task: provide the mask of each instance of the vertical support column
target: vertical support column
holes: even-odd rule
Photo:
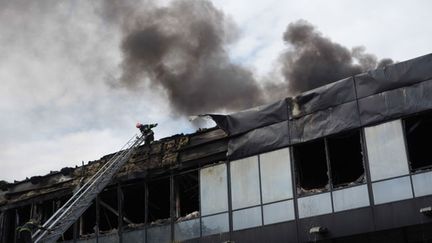
[[[334,211],[333,194],[333,190],[332,175],[332,173],[331,168],[329,150],[328,145],[328,141],[325,137],[324,139],[325,151],[327,168],[328,180],[330,192],[331,204],[332,210],[332,214]]]
[[[174,241],[174,227],[175,209],[175,185],[173,173],[171,171],[170,180],[170,213],[171,231],[171,241]]]
[[[294,148],[290,146],[289,151],[290,160],[291,174],[292,185],[293,195],[294,215],[296,227],[296,232],[295,239],[296,237],[296,242],[300,242],[299,239],[299,219],[298,206],[297,181],[297,177],[294,154],[293,149]]]
[[[148,200],[148,185],[147,181],[144,182],[145,192],[145,203],[144,207],[145,213],[145,242],[147,242],[147,236],[148,220],[148,203],[149,205]]]
[[[232,202],[231,183],[231,176],[230,165],[230,161],[228,161],[226,162],[227,172],[227,184],[228,202],[228,207],[229,225],[229,240],[232,241],[233,222],[232,209]]]
[[[118,231],[119,243],[123,243],[122,237],[123,227],[123,201],[124,197],[120,182],[117,185],[117,195],[118,213]]]
[[[14,243],[17,243],[17,238],[18,234],[16,230],[15,230],[18,226],[18,222],[19,224],[18,220],[19,220],[18,214],[18,210],[16,209],[14,210],[15,214],[14,227]]]
[[[180,203],[181,203],[180,199],[179,190],[179,186],[177,182],[176,184],[175,177],[173,177],[174,183],[174,195],[175,211],[175,218],[177,218],[181,216],[180,207],[181,207]]]
[[[73,242],[76,243],[79,237],[79,226],[78,222],[80,221],[76,221],[73,225]]]
[[[95,227],[96,243],[99,243],[99,230],[100,214],[100,199],[99,194],[96,198],[96,205],[95,203],[96,213]]]

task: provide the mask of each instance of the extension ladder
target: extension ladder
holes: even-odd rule
[[[84,212],[88,208],[89,208],[92,202],[97,196],[110,182],[114,176],[136,151],[139,146],[145,139],[146,135],[134,135],[117,153],[112,156],[110,160],[103,165],[84,185],[59,209],[43,224],[44,230],[37,230],[32,236],[33,241],[36,243],[47,243],[56,242],[61,236]]]

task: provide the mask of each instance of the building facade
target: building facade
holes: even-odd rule
[[[316,89],[267,105],[228,115],[210,115],[219,126],[187,135],[178,135],[155,142],[151,147],[142,147],[81,217],[64,235],[61,241],[70,242],[288,242],[432,242],[432,153],[429,139],[432,135],[432,55],[427,55],[344,79]],[[42,176],[36,176],[20,182],[2,184],[0,196],[0,239],[4,242],[20,242],[14,229],[32,217],[44,221],[102,164],[113,155],[107,156],[77,168],[68,168]]]

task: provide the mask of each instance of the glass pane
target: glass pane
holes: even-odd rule
[[[405,177],[378,182],[372,184],[374,199],[375,204],[379,204],[396,201],[406,199],[413,198],[409,176]]]
[[[254,227],[263,225],[262,224],[261,209],[261,207],[256,207],[252,208],[236,211],[233,212],[233,230],[237,230]]]
[[[204,236],[214,234],[218,234],[224,232],[228,232],[229,230],[229,222],[228,215],[229,214],[226,213],[217,215],[205,217],[202,218],[202,235]]]
[[[145,243],[145,229],[140,229],[142,230],[136,230],[127,232],[123,232],[122,235],[123,242],[132,243]]]
[[[169,225],[163,225],[165,226],[160,226],[152,227],[147,229],[147,242],[150,243],[170,243],[171,241],[171,226]]]
[[[247,158],[231,162],[231,179],[232,205],[233,209],[236,209],[260,204],[259,172],[258,171],[258,161],[257,156]]]
[[[292,192],[291,169],[289,149],[285,148],[280,150],[262,154],[260,156],[261,182],[262,187],[262,191],[263,203],[265,203],[287,199],[292,198]]]
[[[298,199],[298,203],[299,217],[302,218],[314,216],[331,213],[332,211],[332,207],[330,193],[321,193],[323,194],[312,195],[314,196],[303,197]]]
[[[179,241],[181,241],[189,239],[196,238],[200,237],[200,222],[199,218],[197,219],[189,220],[175,223],[174,227],[175,233],[175,239]]]
[[[221,164],[219,165],[205,168],[200,171],[200,185],[201,205],[202,215],[212,214],[227,211],[228,209],[227,184],[227,171],[226,164]]]
[[[294,211],[293,200],[288,200],[290,201],[285,201],[272,204],[266,205],[263,206],[264,220],[264,224],[271,224],[286,221],[292,220],[295,218]]]
[[[369,206],[369,199],[368,190],[366,185],[360,185],[362,186],[358,186],[344,189],[335,191],[334,190],[333,195],[334,211],[336,212],[351,209],[362,207]]]
[[[117,243],[119,242],[119,238],[117,233],[113,234],[112,234],[101,236],[99,236],[98,242],[111,243]]]
[[[428,173],[417,174],[412,176],[413,183],[415,195],[417,197],[428,195],[431,195],[432,193],[432,172],[428,172]]]
[[[77,240],[78,243],[96,243],[96,238],[90,238],[92,239],[87,239]],[[69,241],[72,242],[74,241]]]
[[[389,178],[406,174],[408,173],[408,165],[405,147],[403,137],[401,121],[400,120],[396,120],[375,126],[365,128],[365,134],[368,154],[371,177],[372,181]]]

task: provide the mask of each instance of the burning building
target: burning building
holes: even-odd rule
[[[428,145],[432,132],[432,54],[352,76],[270,104],[228,115],[209,114],[217,122],[217,127],[186,135],[178,135],[157,141],[150,146],[142,146],[79,219],[62,237],[62,242],[292,242],[432,242],[432,154]],[[77,168],[67,168],[42,176],[35,176],[23,181],[1,184],[0,201],[0,240],[6,243],[19,242],[15,229],[31,218],[45,221],[103,164],[114,155],[108,155]]]

